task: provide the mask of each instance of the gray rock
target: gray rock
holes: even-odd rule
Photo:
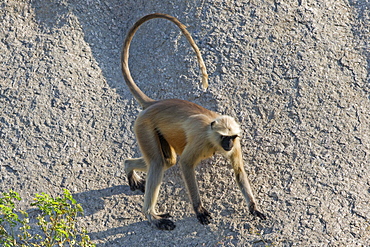
[[[370,170],[369,166],[370,144],[369,132],[370,122],[370,4],[368,0],[306,1],[202,1],[198,0],[182,1],[126,1],[114,0],[104,1],[8,0],[0,3],[0,191],[17,190],[25,200],[19,206],[26,210],[35,193],[61,194],[63,187],[71,190],[87,214],[80,220],[80,225],[86,227],[92,239],[100,246],[322,246],[369,246],[370,226]],[[188,27],[203,54],[210,77],[210,87],[205,93],[200,87],[200,75],[195,55],[177,27],[165,20],[152,20],[140,28],[132,43],[130,61],[132,75],[142,90],[155,99],[178,98],[192,101],[212,110],[231,115],[238,119],[243,129],[243,148],[246,167],[261,209],[267,214],[268,220],[260,221],[249,214],[245,203],[233,179],[233,174],[226,160],[220,156],[204,161],[197,169],[200,190],[205,204],[212,214],[213,223],[208,226],[199,225],[193,213],[177,166],[166,171],[157,210],[170,212],[178,226],[172,233],[152,229],[141,212],[143,195],[129,190],[123,168],[124,158],[140,155],[133,132],[133,123],[140,109],[124,83],[120,69],[120,50],[127,31],[140,17],[153,12],[167,13],[175,16]]]

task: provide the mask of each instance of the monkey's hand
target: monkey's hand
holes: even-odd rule
[[[196,214],[197,218],[201,224],[206,225],[208,225],[211,221],[212,218],[209,212],[210,211],[207,211],[204,207],[200,207],[197,211]]]

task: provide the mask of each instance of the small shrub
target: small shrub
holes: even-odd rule
[[[20,201],[21,199],[18,193],[13,191],[6,193],[4,192],[0,198],[0,244],[5,247],[17,246],[26,247],[30,246],[39,247],[70,246],[79,246],[86,247],[95,246],[91,241],[85,230],[79,231],[76,226],[77,216],[84,212],[80,204],[78,204],[69,191],[65,189],[62,197],[53,198],[46,193],[37,194],[31,206],[36,206],[41,212],[37,217],[37,225],[43,233],[32,235],[28,231],[32,228],[29,224],[29,218],[27,212],[15,210],[15,201]]]

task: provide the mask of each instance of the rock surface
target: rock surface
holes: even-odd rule
[[[1,0],[0,5],[0,191],[17,190],[26,201],[19,206],[25,208],[35,193],[61,194],[63,188],[69,189],[87,213],[80,222],[99,246],[370,246],[370,136],[370,0],[303,0],[299,1],[279,0],[244,1],[210,0],[169,1],[73,0]],[[210,88],[205,92],[200,89],[200,74],[194,53],[176,26],[165,20],[153,20],[140,27],[131,47],[130,67],[134,78],[141,89],[154,99],[179,98],[197,103],[209,109],[233,116],[240,122],[243,129],[243,148],[246,168],[260,207],[268,216],[267,221],[260,221],[248,213],[246,204],[233,179],[233,174],[226,160],[218,155],[201,163],[197,169],[197,177],[205,207],[212,213],[213,221],[209,226],[200,225],[194,216],[177,166],[166,171],[157,210],[171,213],[177,225],[173,232],[159,231],[149,225],[141,212],[143,197],[141,193],[130,191],[123,168],[123,159],[140,155],[133,132],[133,123],[140,109],[125,85],[120,70],[120,50],[127,31],[140,17],[153,12],[162,12],[175,16],[188,27],[203,54],[210,77]]]

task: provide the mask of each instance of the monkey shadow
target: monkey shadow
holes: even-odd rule
[[[104,243],[99,243],[95,245],[98,247],[125,246],[144,246],[145,238],[154,238],[158,237],[159,239],[178,238],[182,243],[186,242],[186,239],[189,238],[189,242],[194,242],[194,237],[191,233],[197,232],[201,232],[204,234],[213,234],[210,226],[198,225],[199,226],[188,227],[198,223],[194,219],[194,217],[186,217],[175,222],[177,227],[172,231],[162,231],[155,228],[151,226],[147,220],[142,221],[118,227],[108,229],[104,231],[92,232],[89,233],[90,238],[92,241],[103,240],[104,238]]]
[[[109,228],[101,231],[97,230],[89,232],[89,236],[91,240],[101,242],[96,244],[97,247],[126,246],[142,246],[142,240],[149,236],[154,236],[159,235],[165,238],[169,238],[180,233],[181,231],[181,241],[183,242],[184,238],[189,237],[189,241],[192,241],[192,237],[191,233],[195,231],[208,232],[210,235],[212,231],[210,227],[199,224],[194,216],[190,216],[175,220],[176,229],[172,231],[161,231],[151,226],[147,220],[141,220],[137,222],[128,224],[121,223],[123,224],[118,227]],[[142,195],[142,192],[138,191],[131,191],[129,185],[119,185],[99,190],[94,190],[73,194],[73,198],[83,207],[85,213],[84,216],[91,216],[103,210],[106,210],[106,206],[105,199],[118,195],[129,196]]]
[[[133,233],[132,232],[132,228],[141,227],[145,227],[145,226],[149,227],[149,224],[144,224],[148,222],[138,222],[136,223],[120,227],[107,229],[108,230],[97,232],[90,232],[89,235],[90,239],[93,241],[104,239],[110,236],[113,236],[118,234],[122,234],[126,236],[128,236]],[[114,245],[115,244],[113,243],[117,241],[117,238],[116,240],[107,241],[103,243],[96,244],[97,247],[106,247]],[[121,242],[121,240],[118,240],[119,241]],[[125,246],[127,245],[122,245]]]
[[[131,191],[129,185],[119,185],[103,189],[97,190],[92,190],[80,193],[73,194],[73,198],[81,205],[84,210],[84,216],[89,216],[94,214],[100,211],[105,209],[105,203],[104,198],[111,197],[117,195],[124,194],[128,196],[136,195],[141,193],[137,191]]]

